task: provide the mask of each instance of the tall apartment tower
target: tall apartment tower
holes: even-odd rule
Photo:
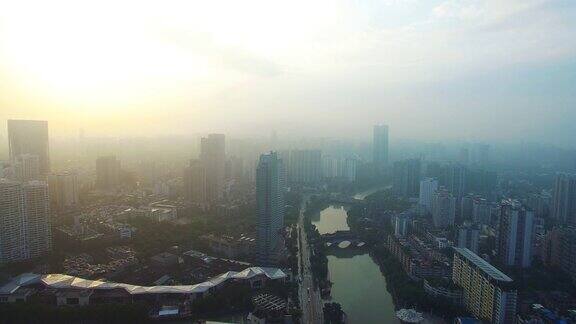
[[[14,262],[41,256],[52,250],[51,228],[49,214],[49,207],[48,188],[46,183],[37,180],[24,183],[0,179],[0,264]]]
[[[322,176],[322,154],[320,150],[292,150],[290,153],[290,157],[288,175],[291,182],[296,183],[307,183],[305,184],[315,183],[321,180]]]
[[[394,163],[393,172],[393,191],[400,196],[407,198],[417,197],[419,194],[421,174],[421,164],[419,159],[407,159],[409,160],[399,161]]]
[[[531,266],[532,256],[533,225],[534,221],[534,216],[532,211],[525,208],[517,201],[509,199],[501,202],[500,215],[500,223],[498,233],[497,253],[499,261],[505,266],[512,267],[526,268]]]
[[[492,204],[485,199],[478,197],[473,198],[472,213],[472,219],[474,223],[488,225],[491,223],[492,217]]]
[[[576,175],[562,174],[558,174],[555,180],[552,204],[552,217],[560,223],[576,227]]]
[[[221,134],[209,134],[208,137],[201,138],[201,146],[200,159],[205,168],[206,174],[206,200],[210,203],[214,203],[222,197],[224,189],[225,169],[226,160],[225,159],[225,135]]]
[[[428,212],[432,211],[431,210],[433,193],[434,194],[438,188],[438,181],[433,178],[427,178],[420,181],[419,196],[419,204],[425,207]]]
[[[276,252],[278,249],[280,230],[282,229],[284,220],[284,203],[285,181],[282,160],[278,158],[277,153],[273,152],[267,154],[261,155],[256,172],[256,191],[257,213],[257,260],[260,265],[271,265],[275,263]]]
[[[26,220],[24,216],[24,205],[23,192],[21,183],[4,179],[0,179],[0,264],[26,260],[29,256],[26,245]]]
[[[15,157],[14,161],[14,165],[16,177],[20,181],[25,181],[36,180],[40,179],[40,160],[38,155],[32,154],[22,154]]]
[[[79,204],[79,183],[77,174],[72,172],[66,172],[62,173],[57,173],[49,176],[49,189],[51,205],[57,210],[63,210],[75,206]]]
[[[453,263],[452,281],[463,290],[463,302],[469,312],[479,319],[491,324],[507,324],[516,322],[517,297],[517,292],[513,285],[513,280],[508,276],[468,249],[462,248],[455,248]]]
[[[434,193],[432,200],[432,214],[433,222],[435,227],[442,228],[454,225],[455,217],[455,212],[456,200],[451,193],[445,190],[439,190]]]
[[[474,225],[463,225],[458,228],[457,247],[462,248],[466,248],[475,253],[478,253],[479,235],[480,231],[478,227]]]
[[[447,190],[448,190],[458,199],[465,195],[466,191],[466,180],[467,170],[465,166],[460,164],[449,164],[444,167],[443,178],[441,185],[445,186]]]
[[[99,189],[112,189],[120,184],[120,175],[121,165],[120,161],[114,156],[105,156],[99,157],[96,161],[96,187]]]
[[[376,170],[380,172],[388,166],[389,162],[389,129],[388,125],[375,125],[373,129],[373,162],[375,166]]]
[[[49,206],[49,202],[48,187],[46,183],[41,181],[31,181],[23,184],[25,214],[27,225],[27,245],[30,257],[35,258],[44,255],[52,250],[52,241]]]
[[[206,203],[206,169],[203,164],[200,160],[191,160],[189,165],[184,171],[184,185],[185,199],[190,203],[200,206],[204,206]]]
[[[15,161],[16,157],[23,154],[30,154],[38,156],[39,162],[39,170],[41,175],[47,175],[50,171],[49,146],[48,125],[48,121],[24,120],[8,120],[7,126],[8,130],[9,148],[9,155],[11,160]]]

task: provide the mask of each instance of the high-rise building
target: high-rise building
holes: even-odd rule
[[[456,209],[456,200],[451,193],[444,189],[441,189],[436,191],[433,195],[432,200],[432,214],[433,222],[435,227],[442,228],[454,225]]]
[[[376,170],[380,172],[388,166],[389,160],[389,129],[388,125],[375,125],[373,129],[373,162]]]
[[[72,172],[61,173],[53,174],[49,176],[49,189],[51,204],[56,210],[61,210],[78,205],[79,203],[79,183],[77,174]]]
[[[48,187],[46,183],[41,181],[31,181],[23,184],[24,203],[24,207],[27,226],[27,230],[26,234],[28,251],[31,258],[35,258],[44,255],[52,250],[52,242],[51,227],[49,207],[49,202]]]
[[[339,161],[339,176],[343,178],[345,180],[349,182],[355,182],[356,180],[357,166],[357,160],[353,158],[346,158]]]
[[[290,157],[288,175],[290,182],[294,183],[313,184],[321,180],[322,174],[322,155],[320,150],[292,150],[290,153]]]
[[[40,161],[38,156],[33,154],[22,154],[15,157],[14,163],[16,178],[20,181],[40,180]]]
[[[283,226],[284,220],[284,204],[285,182],[282,160],[280,160],[275,152],[271,152],[260,156],[260,160],[256,172],[256,192],[257,214],[257,260],[260,265],[271,265],[275,263],[277,252],[280,248],[279,243],[280,232]]]
[[[560,234],[560,252],[559,261],[560,267],[562,271],[569,275],[571,279],[573,284],[576,284],[576,228],[564,228]]]
[[[473,195],[466,195],[461,198],[460,205],[460,218],[463,220],[471,220],[473,216],[473,202],[475,198]]]
[[[24,216],[24,205],[23,192],[21,183],[4,179],[0,179],[0,264],[19,261],[27,259],[29,256],[26,245],[26,220]]]
[[[558,174],[555,180],[552,205],[552,217],[562,224],[566,224],[576,226],[576,175],[562,174]]]
[[[51,227],[49,213],[49,207],[48,188],[46,183],[37,180],[24,183],[0,179],[0,263],[9,263],[41,256],[52,250]]]
[[[565,234],[565,230],[560,228],[553,228],[546,233],[542,243],[541,254],[540,254],[542,262],[545,266],[555,268],[560,267],[562,258],[562,247],[563,237]]]
[[[50,171],[49,146],[48,125],[48,121],[22,120],[8,120],[9,154],[12,161],[16,159],[17,156],[24,154],[32,154],[38,156],[39,162],[39,170],[41,175],[47,175]]]
[[[502,265],[509,267],[516,267],[525,268],[531,266],[532,256],[533,232],[534,216],[532,211],[525,208],[517,201],[509,199],[502,202],[500,208],[500,218],[499,222],[497,250],[498,258]]]
[[[322,177],[329,179],[335,179],[337,178],[349,182],[353,182],[356,180],[357,164],[357,160],[353,158],[340,158],[329,156],[322,156]]]
[[[517,298],[517,292],[513,286],[513,280],[508,276],[468,249],[460,248],[455,248],[453,263],[452,281],[463,290],[463,300],[467,310],[479,319],[484,320],[489,323],[498,324],[503,324],[514,323],[516,318]]]
[[[200,206],[204,206],[206,203],[206,169],[203,164],[201,160],[191,160],[190,165],[186,168],[184,170],[183,180],[184,184],[184,193],[186,201],[193,204]]]
[[[119,160],[114,156],[105,156],[97,158],[96,163],[96,187],[99,189],[112,189],[120,184],[120,176],[121,164]]]
[[[328,178],[329,179],[338,177],[338,167],[339,159],[335,157],[331,156],[323,156],[322,159],[322,174],[324,178]]]
[[[419,204],[425,207],[428,212],[430,212],[432,207],[432,200],[433,194],[437,191],[438,187],[438,180],[431,178],[427,178],[420,181],[419,196]]]
[[[543,192],[529,194],[525,204],[534,211],[536,217],[546,217],[550,215],[551,204],[552,202],[552,197],[550,193],[546,191],[541,191]]]
[[[475,253],[478,253],[478,249],[479,235],[480,231],[477,226],[469,225],[463,225],[458,228],[457,247],[462,248],[466,248]]]
[[[439,185],[442,185],[454,195],[458,199],[463,196],[466,192],[466,180],[467,170],[465,166],[458,164],[449,164],[444,167],[442,180]]]
[[[206,171],[206,199],[208,203],[214,203],[221,199],[224,191],[225,169],[226,160],[225,153],[225,134],[209,134],[208,137],[201,138],[201,146],[200,159]]]
[[[421,165],[419,159],[407,159],[409,160],[399,161],[394,163],[393,172],[393,188],[395,193],[400,196],[408,198],[417,197],[419,193],[421,174]]]
[[[491,223],[491,218],[492,204],[483,198],[477,197],[473,199],[472,210],[472,219],[475,223],[479,224],[488,225]]]
[[[406,236],[408,228],[408,220],[404,215],[394,216],[393,219],[394,233],[396,236],[400,236],[402,237]]]

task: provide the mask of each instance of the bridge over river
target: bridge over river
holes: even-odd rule
[[[328,233],[322,234],[322,238],[325,244],[329,247],[350,248],[362,247],[366,244],[361,240],[353,233],[349,230],[340,230],[333,233]]]

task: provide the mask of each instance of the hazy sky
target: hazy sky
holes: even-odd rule
[[[9,118],[48,119],[53,134],[74,134],[83,127],[89,135],[178,134],[210,131],[267,135],[273,127],[280,132],[307,135],[368,137],[373,123],[389,123],[394,137],[431,139],[460,138],[476,140],[527,139],[576,146],[576,1],[510,0],[479,0],[281,1],[144,1],[16,1],[0,0],[0,123]]]

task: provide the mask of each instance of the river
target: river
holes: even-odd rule
[[[348,317],[348,323],[399,323],[395,316],[393,300],[386,288],[386,281],[378,266],[367,253],[349,257],[333,256],[328,256],[328,264],[330,279],[333,283],[332,290],[332,300],[341,304]],[[332,205],[326,208],[312,218],[312,223],[315,224],[321,234],[333,232],[337,230],[348,230],[346,209],[341,206]]]

